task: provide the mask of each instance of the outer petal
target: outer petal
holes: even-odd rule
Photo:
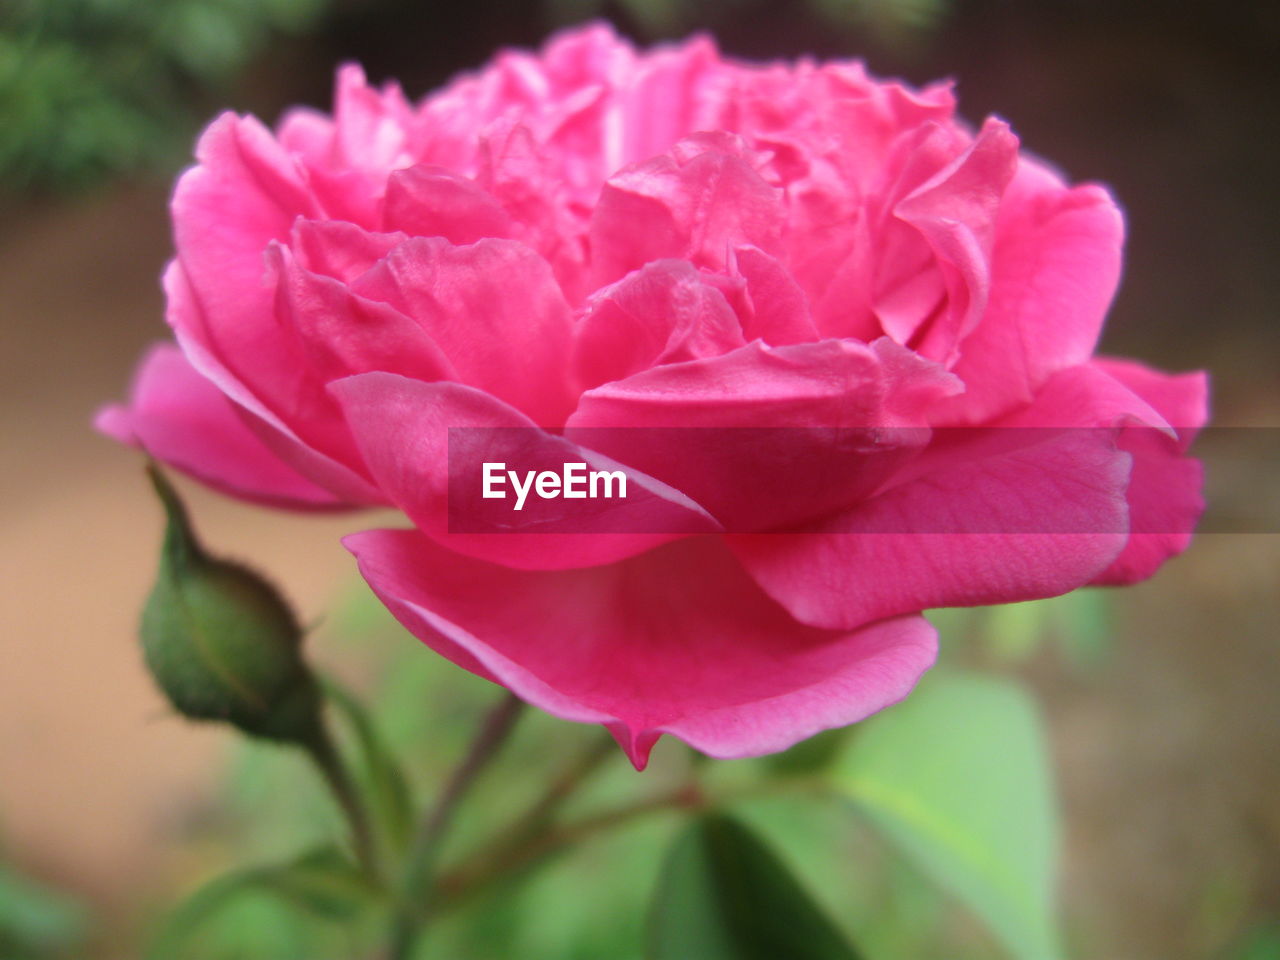
[[[225,493],[264,505],[302,509],[332,509],[347,506],[343,501],[296,472],[260,441],[236,412],[233,404],[210,382],[194,370],[176,346],[163,342],[152,347],[141,361],[128,404],[104,407],[95,417],[95,425],[102,433],[129,444]]]
[[[541,429],[519,412],[484,393],[457,383],[425,383],[385,373],[370,373],[337,382],[330,388],[340,401],[357,442],[381,489],[428,535],[463,553],[520,568],[553,569],[610,563],[684,535],[718,530],[718,526],[701,508],[677,491]],[[624,499],[593,500],[541,499],[531,493],[520,511],[513,510],[514,497],[498,500],[483,498],[482,463],[502,463],[524,475],[527,470],[559,470],[568,462],[583,462],[593,469],[625,469],[628,493]]]
[[[1167,374],[1130,360],[1101,357],[1092,361],[1092,367],[1118,382],[1144,400],[1177,434],[1177,450],[1185,453],[1209,418],[1208,375],[1203,371],[1181,374]]]
[[[1061,594],[1091,582],[1118,556],[1127,539],[1129,520],[1125,494],[1130,474],[1130,454],[1116,448],[1114,427],[1129,418],[1152,416],[1149,406],[1122,388],[1109,392],[1106,378],[1086,366],[1055,375],[1028,410],[995,426],[953,432],[911,464],[910,475],[841,516],[798,533],[733,538],[734,549],[762,586],[803,622],[835,628],[912,610],[1028,600]]]
[[[203,341],[187,332],[204,322],[203,313],[181,264],[173,261],[165,271],[163,283],[168,303],[167,316],[183,352],[193,368],[210,381],[226,396],[249,429],[276,455],[313,482],[331,491],[342,501],[357,504],[383,504],[385,500],[364,475],[341,423],[334,425],[341,433],[330,430],[328,439],[341,451],[338,458],[303,439],[238,378]],[[299,370],[294,388],[300,396],[314,397],[314,391],[304,371]]]
[[[847,632],[819,630],[796,623],[748,579],[717,538],[692,538],[616,565],[560,572],[519,572],[455,555],[414,532],[382,530],[357,534],[345,540],[375,592],[409,630],[457,664],[503,685],[540,708],[565,719],[607,724],[638,769],[645,765],[651,747],[662,733],[670,733],[713,757],[743,757],[775,752],[819,731],[857,721],[905,696],[935,657],[934,630],[918,615],[885,621]]]
[[[1108,585],[1125,585],[1143,580],[1154,574],[1165,561],[1187,549],[1196,523],[1204,508],[1203,489],[1204,471],[1200,461],[1183,455],[1208,417],[1208,381],[1204,372],[1170,376],[1129,361],[1101,360],[1093,365],[1134,391],[1154,407],[1177,431],[1176,439],[1149,427],[1129,428],[1122,433],[1119,445],[1133,455],[1134,465],[1127,496],[1130,507],[1131,535],[1122,553],[1093,582]]]
[[[1057,176],[1039,164],[1023,159],[1002,203],[996,226],[990,297],[980,324],[963,342],[954,372],[966,382],[967,392],[943,405],[934,422],[979,423],[1030,401],[1041,385],[1056,371],[1087,362],[1093,351],[1120,276],[1124,226],[1120,211],[1105,189],[1090,184],[1068,189]]]
[[[273,320],[271,288],[265,283],[264,253],[271,241],[287,242],[296,217],[320,214],[295,162],[256,120],[223,114],[204,132],[197,147],[198,165],[185,173],[177,184],[171,205],[177,254],[188,288],[180,304],[170,299],[168,318],[181,340],[196,340],[276,415],[287,418],[305,372],[288,340],[281,335]]]

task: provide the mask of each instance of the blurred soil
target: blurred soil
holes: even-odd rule
[[[138,350],[165,335],[157,278],[169,248],[164,192],[153,188],[122,192],[81,205],[23,215],[0,236],[0,312],[6,333],[0,368],[5,468],[0,474],[0,591],[0,833],[9,852],[51,881],[69,883],[104,904],[124,906],[163,882],[165,859],[184,818],[207,795],[225,739],[220,731],[187,725],[172,717],[143,672],[135,640],[136,621],[153,574],[161,518],[142,477],[140,457],[92,433],[88,420],[97,406],[123,396]],[[354,528],[352,518],[286,516],[236,504],[188,485],[197,522],[211,545],[270,571],[309,619],[319,616],[349,571],[348,556],[336,544],[337,535]]]

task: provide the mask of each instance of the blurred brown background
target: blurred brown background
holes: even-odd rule
[[[327,106],[332,65],[359,58],[374,80],[397,76],[415,97],[506,44],[536,45],[554,26],[601,14],[642,42],[709,28],[726,52],[747,57],[863,56],[874,72],[921,82],[946,74],[958,79],[962,110],[973,121],[992,111],[1009,119],[1028,149],[1053,159],[1073,178],[1107,181],[1127,208],[1130,230],[1126,276],[1103,346],[1169,369],[1210,368],[1217,424],[1280,427],[1280,192],[1275,171],[1280,144],[1280,13],[1270,4],[815,0],[811,3],[703,2],[412,3],[407,0],[344,0],[263,26],[213,68],[172,67],[172,101],[154,114],[180,145],[143,154],[93,156],[64,177],[54,160],[16,150],[17,122],[0,120],[1,158],[16,170],[0,203],[0,391],[4,429],[0,636],[0,848],[31,875],[78,892],[126,926],[138,904],[168,894],[183,820],[208,803],[226,737],[170,718],[142,670],[134,638],[135,621],[152,574],[161,519],[142,482],[138,457],[93,435],[87,422],[96,405],[122,396],[139,349],[165,334],[157,277],[168,252],[166,189],[199,121],[224,104],[272,119],[289,102]],[[1087,960],[1160,960],[1227,956],[1248,931],[1280,914],[1280,535],[1208,534],[1150,583],[1114,596],[1114,643],[1103,667],[1081,672],[1047,649],[1025,665],[1048,710],[1067,824],[1066,915],[1098,952]],[[365,525],[364,518],[298,519],[236,504],[188,487],[200,527],[214,546],[273,572],[308,618],[320,617],[354,572],[335,535]],[[32,27],[17,16],[0,58],[0,105],[21,101],[23,30]],[[68,157],[65,141],[52,139],[48,157]],[[1246,485],[1236,496],[1277,496]],[[45,37],[62,28],[35,18]]]

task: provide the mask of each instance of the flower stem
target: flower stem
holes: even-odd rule
[[[325,727],[318,724],[313,735],[302,741],[302,745],[317,767],[347,820],[351,831],[353,846],[358,862],[372,881],[380,883],[380,873],[369,818],[360,796]]]
[[[435,805],[422,823],[410,854],[399,907],[393,926],[389,960],[408,960],[427,918],[434,871],[443,843],[458,807],[485,766],[494,758],[519,718],[523,702],[513,694],[508,694],[490,711],[469,750],[444,787]]]
[[[601,763],[618,754],[616,742],[611,735],[605,733],[598,738],[559,775],[526,813],[508,829],[492,840],[470,859],[475,864],[501,863],[515,851],[522,849],[544,835],[557,810]],[[442,889],[457,886],[458,876],[456,871],[447,878],[442,878],[437,885]]]
[[[726,791],[709,792],[695,780],[658,795],[638,800],[561,826],[547,827],[544,819],[539,828],[520,833],[513,832],[439,878],[437,886],[442,898],[441,909],[454,909],[499,881],[511,879],[523,871],[529,870],[570,847],[593,836],[652,814],[675,810],[694,810],[702,808],[718,808],[758,797],[803,794],[828,795],[829,787],[819,779],[799,777],[778,783],[754,784]],[[535,823],[527,816],[523,822],[532,827]]]
[[[441,878],[438,886],[446,896],[448,906],[452,907],[460,904],[500,879],[509,878],[576,843],[594,835],[649,814],[676,809],[697,808],[704,804],[705,799],[695,785],[690,784],[669,792],[606,811],[565,826],[535,833],[522,844],[506,851],[504,855],[495,857],[488,851]]]
[[[554,816],[557,810],[573,793],[593,771],[605,761],[619,754],[617,743],[609,733],[602,733],[565,771],[550,784],[546,791],[505,837],[501,838],[501,847],[505,849],[516,845],[520,841],[538,833]]]

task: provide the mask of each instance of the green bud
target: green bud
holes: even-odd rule
[[[320,693],[314,678],[302,660],[300,646],[302,632],[291,609],[270,584],[248,568],[210,556],[196,539],[185,508],[172,486],[153,464],[147,470],[168,515],[158,577],[142,613],[141,634],[146,665],[173,707],[190,719],[227,721],[249,734],[276,740],[312,742],[320,731]]]

